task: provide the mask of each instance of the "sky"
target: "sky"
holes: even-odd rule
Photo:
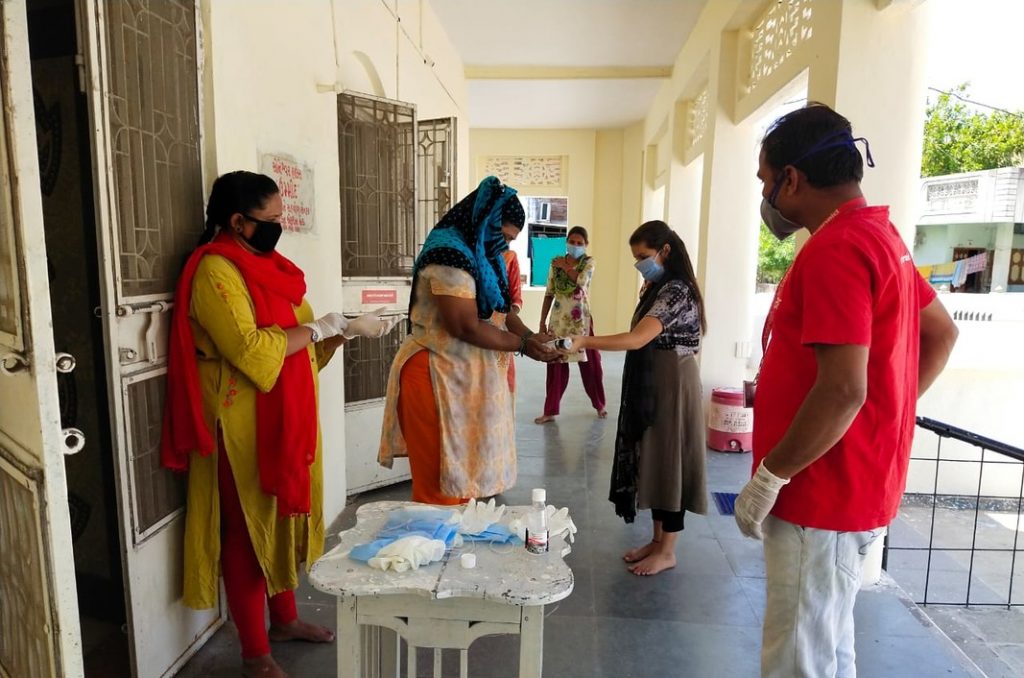
[[[1024,111],[1024,57],[1020,45],[1024,32],[1024,0],[926,0],[930,14],[930,34],[927,46],[927,86],[947,90],[965,81],[970,81],[970,98],[981,103],[1017,111]]]

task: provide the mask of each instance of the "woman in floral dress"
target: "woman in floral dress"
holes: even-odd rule
[[[567,255],[553,259],[548,278],[540,325],[540,334],[549,333],[556,337],[594,334],[589,292],[594,269],[594,259],[585,253],[589,240],[586,229],[576,225],[567,233]],[[578,362],[584,388],[599,418],[607,417],[600,353],[593,349],[567,356],[568,362]],[[543,415],[535,419],[535,423],[542,424],[552,421],[560,413],[560,402],[569,381],[569,366],[565,361],[547,364],[546,396]]]

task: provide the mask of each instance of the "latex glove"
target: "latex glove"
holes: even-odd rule
[[[777,477],[766,468],[762,459],[755,474],[742,490],[735,502],[735,519],[740,530],[745,536],[757,539],[763,539],[762,524],[776,502],[780,489],[791,481]]]
[[[462,534],[476,534],[484,531],[493,524],[499,521],[504,514],[506,507],[503,505],[497,508],[495,499],[491,498],[486,504],[471,498],[462,513],[462,518],[458,531]]]
[[[567,507],[556,510],[554,506],[548,505],[546,508],[548,528],[550,537],[555,537],[565,534],[568,541],[572,544],[578,530],[571,518]]]
[[[385,336],[400,322],[403,316],[397,315],[382,319],[381,314],[387,310],[386,306],[366,314],[349,321],[343,335],[348,339],[355,337],[378,338]]]
[[[384,571],[393,570],[400,573],[411,569],[416,570],[422,565],[431,563],[442,559],[446,548],[444,542],[414,535],[397,540],[382,548],[375,557],[371,558],[367,561],[370,566]]]
[[[545,509],[549,533],[549,537],[565,535],[570,543],[574,542],[574,538],[578,530],[571,518],[567,506],[557,510],[553,505],[547,505]],[[525,517],[511,520],[508,527],[520,540],[525,541],[526,537],[526,521]]]
[[[344,316],[339,313],[332,312],[310,323],[306,323],[302,326],[308,327],[313,330],[316,335],[318,341],[334,337],[343,334],[350,323]]]

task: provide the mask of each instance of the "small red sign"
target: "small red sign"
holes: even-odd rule
[[[382,304],[393,304],[397,303],[397,289],[363,289],[361,292],[361,303],[365,305]]]

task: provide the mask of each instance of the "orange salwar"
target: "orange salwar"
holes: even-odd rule
[[[412,501],[424,503],[446,505],[459,504],[469,500],[445,495],[440,488],[441,440],[441,427],[429,366],[429,351],[423,350],[410,357],[402,368],[400,380],[401,388],[398,400],[398,420],[406,441],[413,482]]]

